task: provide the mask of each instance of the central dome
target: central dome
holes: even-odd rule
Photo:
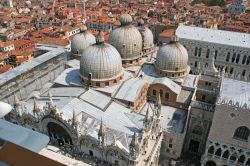
[[[110,85],[114,83],[116,83],[121,79],[123,75],[123,71],[121,58],[119,53],[112,45],[105,43],[104,42],[103,36],[99,35],[100,36],[97,36],[96,44],[88,47],[84,50],[81,57],[80,68],[80,75],[85,83],[91,76],[91,81],[93,86],[101,86],[103,82],[106,85]]]
[[[108,42],[116,48],[120,54],[124,65],[138,64],[139,59],[141,58],[142,50],[142,37],[140,33],[137,28],[132,25],[131,26],[132,21],[132,17],[128,14],[123,14],[120,18],[121,26],[118,28],[112,31],[109,36]]]
[[[159,74],[160,72],[160,75],[165,74],[165,76],[172,77],[172,78],[177,77],[181,77],[187,74],[188,66],[188,53],[184,46],[179,43],[178,41],[178,37],[175,35],[173,35],[172,39],[169,44],[162,46],[158,51],[156,59],[155,66],[158,71]]]

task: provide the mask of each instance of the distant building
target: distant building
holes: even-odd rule
[[[245,12],[246,8],[243,4],[244,0],[233,0],[233,3],[229,6],[228,11],[229,13],[233,14],[237,14]]]

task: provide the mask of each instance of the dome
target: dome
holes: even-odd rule
[[[99,36],[97,38],[97,43],[93,45],[90,46],[84,50],[81,56],[80,67],[80,74],[83,79],[88,79],[90,72],[92,76],[91,79],[95,81],[103,81],[115,79],[123,75],[123,71],[121,58],[119,53],[112,45],[105,43],[104,42],[104,38]]]
[[[182,76],[186,74],[188,67],[188,53],[184,46],[179,43],[178,41],[178,37],[175,35],[174,34],[170,43],[161,47],[160,48],[158,51],[155,65],[158,70],[165,72],[169,72],[174,75],[174,76],[171,77],[173,77]],[[174,74],[174,73],[178,73],[178,75],[175,75]]]
[[[93,34],[87,32],[86,29],[87,28],[83,28],[81,29],[79,34],[75,35],[71,42],[71,52],[74,54],[78,54],[80,55],[84,49],[91,45],[95,43],[95,39],[94,35],[91,35]]]
[[[152,31],[147,27],[144,27],[139,29],[141,33],[143,40],[143,49],[146,49],[154,47],[154,39]]]
[[[142,37],[140,33],[137,28],[131,25],[130,24],[130,18],[131,16],[127,14],[121,16],[121,26],[118,28],[112,31],[109,36],[108,42],[116,48],[120,54],[123,61],[128,61],[130,64],[132,60],[137,60],[141,57],[142,49]]]

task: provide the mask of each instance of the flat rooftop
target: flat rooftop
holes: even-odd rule
[[[214,43],[219,44],[233,46],[246,48],[250,49],[250,34],[235,32],[220,30],[209,29],[205,28],[191,26],[181,25],[177,28],[176,34],[182,39],[194,40],[204,42]]]

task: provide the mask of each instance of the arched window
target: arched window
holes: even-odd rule
[[[222,153],[222,152],[221,148],[220,148],[216,150],[215,155],[220,157]]]
[[[202,135],[202,127],[200,126],[195,126],[192,131],[192,133],[200,136]]]
[[[163,97],[163,91],[164,90],[160,89],[160,97]]]
[[[215,59],[217,59],[218,51],[219,50],[215,50],[214,60]]]
[[[240,58],[240,54],[238,54],[236,60],[237,65],[238,63]]]
[[[222,157],[226,159],[228,159],[229,155],[229,151],[227,150],[223,153]]]
[[[199,48],[199,51],[198,56],[200,57],[201,56],[202,48]]]
[[[207,49],[206,56],[206,58],[209,58],[210,53],[210,49]]]
[[[238,127],[235,132],[234,134],[234,138],[239,139],[246,141],[247,141],[250,133],[250,131],[247,127],[243,126],[239,127]]]
[[[230,160],[232,161],[236,161],[237,157],[237,154],[235,152],[234,154],[230,156]]]
[[[234,62],[236,58],[236,53],[234,53],[232,58],[232,62]]]
[[[243,78],[244,77],[246,72],[246,70],[243,70],[242,73]]]
[[[217,166],[215,162],[213,161],[209,161],[204,165],[207,166]]]
[[[226,59],[227,63],[229,61],[230,57],[230,52],[228,52]]]
[[[246,161],[246,166],[250,166],[250,159],[249,157],[247,163]]]
[[[168,99],[169,99],[169,93],[165,93],[165,98]]]
[[[197,67],[198,64],[196,60],[195,62],[195,65],[193,66]]]
[[[245,156],[243,155],[242,154],[238,160],[238,163],[243,164],[244,164],[245,160]]]
[[[233,74],[233,68],[231,68],[230,73],[231,74]]]
[[[153,90],[153,95],[156,95],[156,90]]]
[[[247,59],[247,65],[249,65],[250,63],[250,55]]]
[[[242,60],[242,64],[245,64],[247,56],[245,54]]]
[[[198,48],[196,46],[195,51],[195,56],[197,56],[198,52]]]
[[[212,145],[208,150],[208,154],[209,154],[213,155],[214,151],[214,147]]]

